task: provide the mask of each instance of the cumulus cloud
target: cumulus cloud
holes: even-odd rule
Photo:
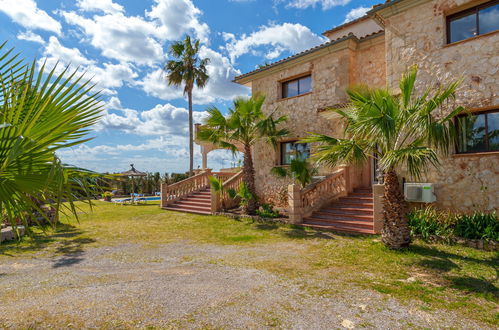
[[[181,107],[176,107],[170,104],[159,104],[151,109],[143,111],[138,111],[133,109],[121,108],[121,103],[116,104],[116,100],[107,103],[106,108],[111,110],[114,102],[114,109],[119,110],[116,112],[107,111],[95,127],[97,131],[108,130],[118,130],[130,134],[135,134],[143,136],[149,136],[169,134],[179,136],[187,136],[188,132],[188,110]],[[202,122],[207,115],[206,111],[193,111],[194,122]]]
[[[34,0],[0,0],[0,11],[4,12],[8,16],[16,23],[21,25],[29,29],[39,29],[53,32],[57,34],[61,34],[61,24],[49,15],[45,11],[38,8]]]
[[[352,0],[292,0],[288,2],[287,6],[289,7],[301,9],[305,9],[309,7],[314,7],[314,8],[318,5],[322,6],[322,10],[327,10],[337,6],[344,6],[348,4]],[[283,0],[278,1],[283,3]]]
[[[369,7],[358,7],[350,10],[347,14],[343,23],[348,23],[346,22],[352,21],[365,15],[371,8]]]
[[[298,24],[284,23],[284,24],[264,26],[260,27],[259,30],[248,35],[244,34],[239,38],[232,34],[228,33],[222,34],[227,43],[225,47],[233,64],[237,58],[248,53],[253,53],[263,46],[272,46],[267,48],[265,55],[266,58],[273,59],[281,55],[283,51],[288,51],[292,53],[296,53],[315,46],[328,40],[313,33],[308,27]]]
[[[196,37],[205,43],[208,43],[209,28],[207,24],[200,21],[199,16],[203,13],[196,7],[195,7],[191,0],[154,0],[155,4],[150,11],[145,13],[151,19],[160,21],[160,26],[157,32],[158,37],[168,40],[175,40],[180,38],[186,33],[190,31],[194,31]]]
[[[195,87],[193,94],[193,102],[196,104],[206,104],[224,100],[230,100],[237,96],[245,95],[249,95],[249,89],[232,82],[233,78],[242,73],[230,63],[228,58],[223,56],[219,53],[207,47],[201,47],[200,52],[200,57],[210,59],[210,63],[207,67],[208,74],[210,78],[207,85],[202,89]],[[143,89],[148,94],[164,100],[171,100],[183,97],[183,88],[179,87],[169,86],[166,81],[165,73],[161,68],[157,68],[149,73],[138,83]]]
[[[103,89],[105,94],[115,94],[111,89],[122,87],[125,82],[132,82],[138,75],[128,63],[120,63],[116,64],[110,63],[104,63],[100,65],[84,56],[78,48],[70,48],[63,46],[55,36],[51,36],[43,51],[44,58],[39,60],[39,64],[46,63],[47,68],[53,68],[59,61],[59,73],[63,70],[64,66],[71,65],[75,68],[79,67],[79,73],[86,73],[86,77],[97,84],[96,88]]]
[[[177,40],[187,33],[192,33],[204,43],[208,43],[209,29],[208,25],[200,21],[199,17],[203,13],[189,0],[154,0],[154,4],[149,11],[145,11],[145,16],[126,16],[122,7],[109,0],[102,2],[98,0],[80,0],[77,5],[85,11],[101,9],[103,15],[95,15],[91,18],[87,18],[73,11],[64,11],[60,12],[68,24],[78,26],[83,32],[90,44],[100,50],[103,56],[121,61],[129,61],[137,64],[150,66],[164,62],[166,57],[161,44],[165,41]]]
[[[126,16],[122,13],[108,14],[102,16],[96,15],[91,19],[83,17],[74,12],[61,12],[67,23],[78,26],[83,30],[91,45],[100,50],[103,56],[121,61],[128,61],[143,65],[152,65],[156,63],[164,61],[163,50],[160,43],[153,37],[156,33],[156,27],[152,24],[139,17],[131,16],[133,17]]]
[[[116,3],[112,2],[112,0],[77,0],[77,7],[84,11],[101,11],[105,13],[109,13],[110,14],[124,12],[124,7]]]
[[[17,36],[17,39],[22,40],[29,41],[37,43],[44,44],[45,42],[41,36],[32,32],[33,31],[29,31],[21,33],[20,32]]]

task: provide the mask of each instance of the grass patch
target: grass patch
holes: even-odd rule
[[[234,246],[233,252],[205,262],[235,266],[257,268],[300,282],[305,293],[326,296],[335,295],[355,286],[373,290],[424,310],[445,309],[454,311],[469,318],[495,325],[499,325],[498,302],[499,298],[498,283],[499,254],[455,245],[428,244],[422,241],[416,241],[407,249],[396,251],[387,249],[376,236],[351,236],[320,232],[295,226],[257,223],[247,219],[235,220],[219,216],[203,216],[165,211],[152,204],[141,206],[118,206],[103,202],[96,202],[96,206],[92,212],[84,205],[78,222],[74,219],[63,218],[56,229],[46,228],[46,234],[36,228],[32,237],[26,237],[21,241],[0,244],[0,261],[4,258],[27,257],[41,254],[64,255],[60,262],[69,264],[78,262],[78,254],[88,248],[130,243],[142,244],[146,248],[181,240],[195,243]],[[134,259],[126,255],[115,255],[117,261],[130,262]],[[279,320],[268,314],[268,325],[279,326]],[[193,261],[187,257],[184,262]]]

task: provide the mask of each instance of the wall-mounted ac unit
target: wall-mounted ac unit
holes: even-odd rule
[[[413,202],[431,203],[436,201],[436,197],[434,193],[434,185],[431,183],[404,183],[404,196],[406,201]]]

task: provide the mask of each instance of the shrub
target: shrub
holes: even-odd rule
[[[461,237],[471,239],[477,239],[494,240],[499,241],[499,220],[495,211],[489,214],[482,212],[476,212],[471,215],[462,215],[458,217],[454,231],[455,235]]]
[[[448,211],[440,211],[431,206],[421,209],[416,209],[409,213],[408,217],[412,235],[419,235],[423,240],[427,240],[433,235],[450,238],[451,236],[455,236],[470,239],[477,239],[494,240],[499,241],[499,220],[495,211],[491,213],[477,212],[470,215],[460,214],[453,214]]]
[[[105,192],[102,194],[102,198],[106,201],[111,201],[111,200],[113,196],[112,192]]]
[[[455,222],[455,216],[448,212],[439,211],[431,206],[425,207],[427,208],[413,210],[408,216],[412,235],[420,235],[424,240],[428,240],[433,235],[448,237],[452,235],[453,231],[453,226]]]
[[[273,209],[273,206],[270,204],[262,204],[258,210],[256,212],[260,217],[267,218],[278,218],[280,215],[278,211]]]

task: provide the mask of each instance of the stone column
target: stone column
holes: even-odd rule
[[[221,211],[221,196],[211,189],[211,212],[214,213]]]
[[[160,192],[161,190],[161,196],[160,207],[166,207],[167,205],[167,195],[166,193],[168,184],[167,183],[163,183],[162,182]]]
[[[303,220],[303,208],[301,196],[301,187],[296,184],[288,185],[288,194],[289,216],[290,222],[294,224],[300,224]]]
[[[373,184],[372,189],[373,187],[373,211],[374,229],[375,233],[381,233],[381,229],[383,228],[383,210],[384,188],[384,184]]]
[[[207,153],[206,148],[205,146],[201,146],[202,160],[202,169],[205,170],[207,169],[207,157],[208,151]]]
[[[343,165],[339,166],[339,168],[344,170],[345,184],[346,195],[353,191],[353,186],[351,178],[351,170],[350,166],[346,165]]]

